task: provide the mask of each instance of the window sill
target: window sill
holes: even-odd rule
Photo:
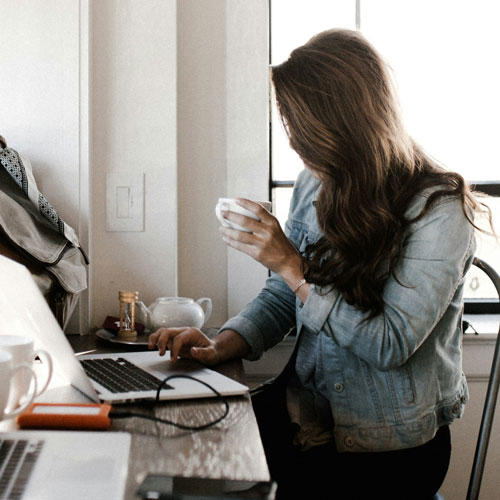
[[[470,322],[478,333],[477,335],[469,328],[467,332],[463,337],[463,367],[468,383],[487,383],[489,379],[490,371],[497,338],[500,319],[500,314],[475,314],[473,315],[464,315],[464,319]]]
[[[469,327],[464,336],[464,341],[477,341],[478,338],[485,340],[489,338],[496,339],[499,330],[500,318],[500,314],[464,314],[464,320],[468,321],[473,328]]]

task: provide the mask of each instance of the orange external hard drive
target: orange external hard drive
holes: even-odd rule
[[[107,429],[110,425],[109,413],[112,407],[106,404],[59,404],[33,403],[22,414],[17,417],[17,423],[22,428],[55,429]]]

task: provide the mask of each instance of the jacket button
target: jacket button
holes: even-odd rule
[[[466,402],[466,396],[464,395],[462,395],[460,399],[463,404],[467,403]]]
[[[452,408],[452,413],[457,414],[459,410],[459,404],[457,403],[455,403]]]
[[[334,386],[334,390],[337,392],[342,392],[344,389],[344,387],[342,383],[335,383]]]
[[[352,437],[350,436],[346,436],[344,440],[345,445],[348,447],[352,447],[354,445],[354,441]]]

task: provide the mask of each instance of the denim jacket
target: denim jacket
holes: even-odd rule
[[[265,351],[280,342],[292,327],[296,326],[299,351],[295,368],[297,376],[304,386],[314,385],[329,402],[334,422],[334,437],[338,451],[382,451],[414,447],[429,441],[440,426],[448,424],[461,415],[469,394],[462,368],[462,340],[461,321],[465,274],[471,265],[475,248],[474,229],[465,217],[460,203],[456,198],[446,197],[437,202],[423,218],[411,224],[406,235],[402,253],[395,270],[398,279],[388,278],[383,291],[384,313],[364,322],[366,314],[346,302],[337,290],[323,294],[312,284],[307,299],[303,305],[279,275],[272,274],[257,297],[247,305],[239,315],[229,320],[222,329],[232,328],[245,338],[251,349],[248,359],[258,359]],[[305,169],[296,182],[286,229],[287,236],[300,252],[321,236],[314,205],[319,182]],[[412,202],[407,215],[412,217],[419,214],[429,194],[424,191]],[[307,335],[309,340],[307,353],[300,353],[300,337]]]

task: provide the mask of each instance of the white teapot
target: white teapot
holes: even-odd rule
[[[159,328],[164,327],[179,327],[190,326],[200,328],[210,316],[212,311],[212,303],[210,298],[201,298],[196,301],[190,298],[178,297],[159,297],[148,307],[141,301],[136,302],[138,309],[138,321],[143,321],[147,329],[151,331],[155,331]]]

